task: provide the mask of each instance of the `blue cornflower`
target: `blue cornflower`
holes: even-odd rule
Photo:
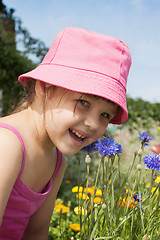
[[[140,195],[136,194],[133,196],[134,200],[134,205],[138,205],[136,204],[138,203],[143,200],[140,200],[139,196]],[[140,203],[141,209],[143,212],[143,208],[141,204]],[[141,194],[141,199],[142,197],[142,192]]]
[[[153,154],[148,154],[148,156],[146,156],[143,158],[143,162],[145,163],[147,168],[149,168],[153,170],[159,170],[160,172],[160,156],[156,154],[155,155]]]
[[[97,140],[91,144],[88,145],[81,150],[83,150],[88,152],[89,153],[97,151],[97,149],[96,145],[98,142],[98,140]]]
[[[149,137],[148,133],[146,132],[139,134],[139,137],[143,145],[144,143],[144,146],[148,146],[149,145],[148,142],[154,138],[151,136]]]
[[[122,148],[120,144],[116,143],[113,139],[105,137],[104,139],[100,139],[98,143],[96,143],[96,145],[98,153],[102,155],[103,156],[110,156],[114,154],[117,154],[122,152]]]

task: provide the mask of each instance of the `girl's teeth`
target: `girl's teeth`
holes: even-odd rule
[[[80,138],[86,138],[74,130],[71,131],[78,136]]]

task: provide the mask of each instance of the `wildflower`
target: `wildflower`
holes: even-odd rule
[[[80,187],[76,186],[72,188],[72,192],[82,192],[83,191],[83,187]]]
[[[74,223],[75,224],[70,224],[69,227],[70,227],[72,231],[76,232],[80,232],[80,224]],[[82,225],[82,230],[83,232],[84,228]]]
[[[160,181],[160,176],[158,176],[155,180],[156,183],[159,183]]]
[[[85,162],[87,164],[89,164],[91,161],[91,159],[89,155],[86,155]]]
[[[133,197],[134,201],[133,202],[134,205],[138,205],[140,201],[139,195],[137,194],[136,193]],[[140,205],[142,210],[143,210],[143,209],[142,205]],[[141,196],[142,198],[142,194],[141,192]],[[142,200],[141,199],[141,201],[142,201]]]
[[[148,183],[146,185],[147,188],[150,188],[150,185],[152,184]]]
[[[68,213],[69,211],[69,207],[67,207],[63,205],[56,205],[55,208],[56,212]]]
[[[132,194],[132,190],[130,188],[129,190],[125,188],[123,190],[124,193],[128,194],[129,191],[130,196]]]
[[[154,145],[156,146],[151,147],[150,150],[156,154],[160,154],[160,143],[156,144]]]
[[[137,205],[139,202],[139,195],[137,194],[135,194],[133,198],[134,198],[134,205]]]
[[[147,132],[143,132],[145,133],[139,134],[139,137],[141,141],[144,146],[148,146],[149,145],[148,142],[154,138],[151,136],[149,137],[148,133]]]
[[[95,203],[99,203],[103,201],[104,200],[100,197],[95,197],[93,201]]]
[[[81,192],[75,196],[78,198],[81,199],[89,199],[89,198],[85,193],[81,193]]]
[[[102,191],[103,190],[99,189],[97,190],[95,195],[98,196],[102,196]]]
[[[151,191],[153,193],[154,193],[154,191],[156,195],[158,195],[158,189],[156,190],[156,186],[155,188],[154,186]],[[155,190],[157,191],[155,192]]]
[[[75,214],[79,215],[77,214],[82,215],[83,215],[87,213],[87,210],[82,207],[78,207],[78,206],[74,208],[74,209]]]
[[[63,203],[63,200],[59,199],[58,198],[55,202],[55,205],[59,205]]]
[[[153,170],[159,170],[160,172],[160,156],[156,154],[155,155],[151,154],[148,154],[148,156],[145,156],[143,159],[144,163],[145,163],[147,168],[149,168]]]
[[[89,187],[88,188],[84,188],[84,193],[90,193],[92,196],[94,193],[94,188],[92,187],[93,188]]]
[[[141,164],[138,164],[137,167],[138,170],[141,170]]]
[[[107,207],[105,203],[103,203],[102,206],[103,211],[105,208],[106,210],[106,206]]]
[[[147,240],[147,235],[145,234],[142,239],[143,240]]]
[[[157,129],[160,133],[160,126],[158,126]]]
[[[89,153],[96,151],[97,151],[97,149],[96,145],[98,142],[98,140],[96,140],[96,141],[89,145],[88,145],[81,150],[83,150]]]
[[[99,153],[100,154],[103,156],[110,156],[114,154],[122,153],[122,149],[120,144],[116,143],[113,139],[105,137],[104,139],[100,139],[98,143],[96,144],[97,148],[97,150]]]
[[[138,156],[141,156],[143,152],[141,148],[137,151]]]
[[[133,204],[134,198],[131,199],[131,197],[127,198],[129,197],[125,198],[124,197],[122,201],[122,197],[120,197],[119,202],[119,206],[122,208],[126,207],[125,206],[129,208],[132,208],[133,206]]]

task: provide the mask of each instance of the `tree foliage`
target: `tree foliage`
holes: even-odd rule
[[[2,0],[0,0],[0,88],[3,92],[2,105],[3,109],[3,113],[6,113],[9,108],[16,102],[17,102],[23,91],[22,85],[18,83],[17,79],[20,74],[27,72],[33,69],[37,65],[31,61],[28,57],[29,54],[33,54],[34,56],[38,57],[40,62],[42,60],[48,49],[45,46],[43,42],[38,39],[31,37],[28,31],[22,27],[22,23],[20,19],[14,16],[14,9],[7,10],[7,8],[2,2]],[[16,45],[17,41],[22,41],[24,48],[23,46],[24,51],[20,51],[16,49]]]
[[[134,99],[127,97],[128,112],[129,116],[128,119],[125,124],[129,126],[130,128],[130,129],[142,127],[146,129],[149,129],[151,126],[152,128],[153,121],[157,122],[158,125],[160,125],[160,103],[151,103],[140,98]]]

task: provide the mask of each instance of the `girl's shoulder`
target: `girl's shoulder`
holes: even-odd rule
[[[22,156],[23,154],[22,144],[20,140],[12,127],[10,129],[10,125],[9,125],[5,123],[1,123],[0,121],[0,153],[1,155],[1,151],[2,152],[6,154],[6,156],[11,156],[13,160],[15,157]]]
[[[1,222],[4,211],[10,194],[14,184],[17,178],[21,168],[23,156],[23,152],[22,148],[21,143],[17,137],[13,132],[6,128],[2,127],[1,126],[4,126],[4,122],[3,125],[1,122],[0,126],[0,174],[1,178],[0,191],[0,200],[1,204],[0,209],[0,222]]]

